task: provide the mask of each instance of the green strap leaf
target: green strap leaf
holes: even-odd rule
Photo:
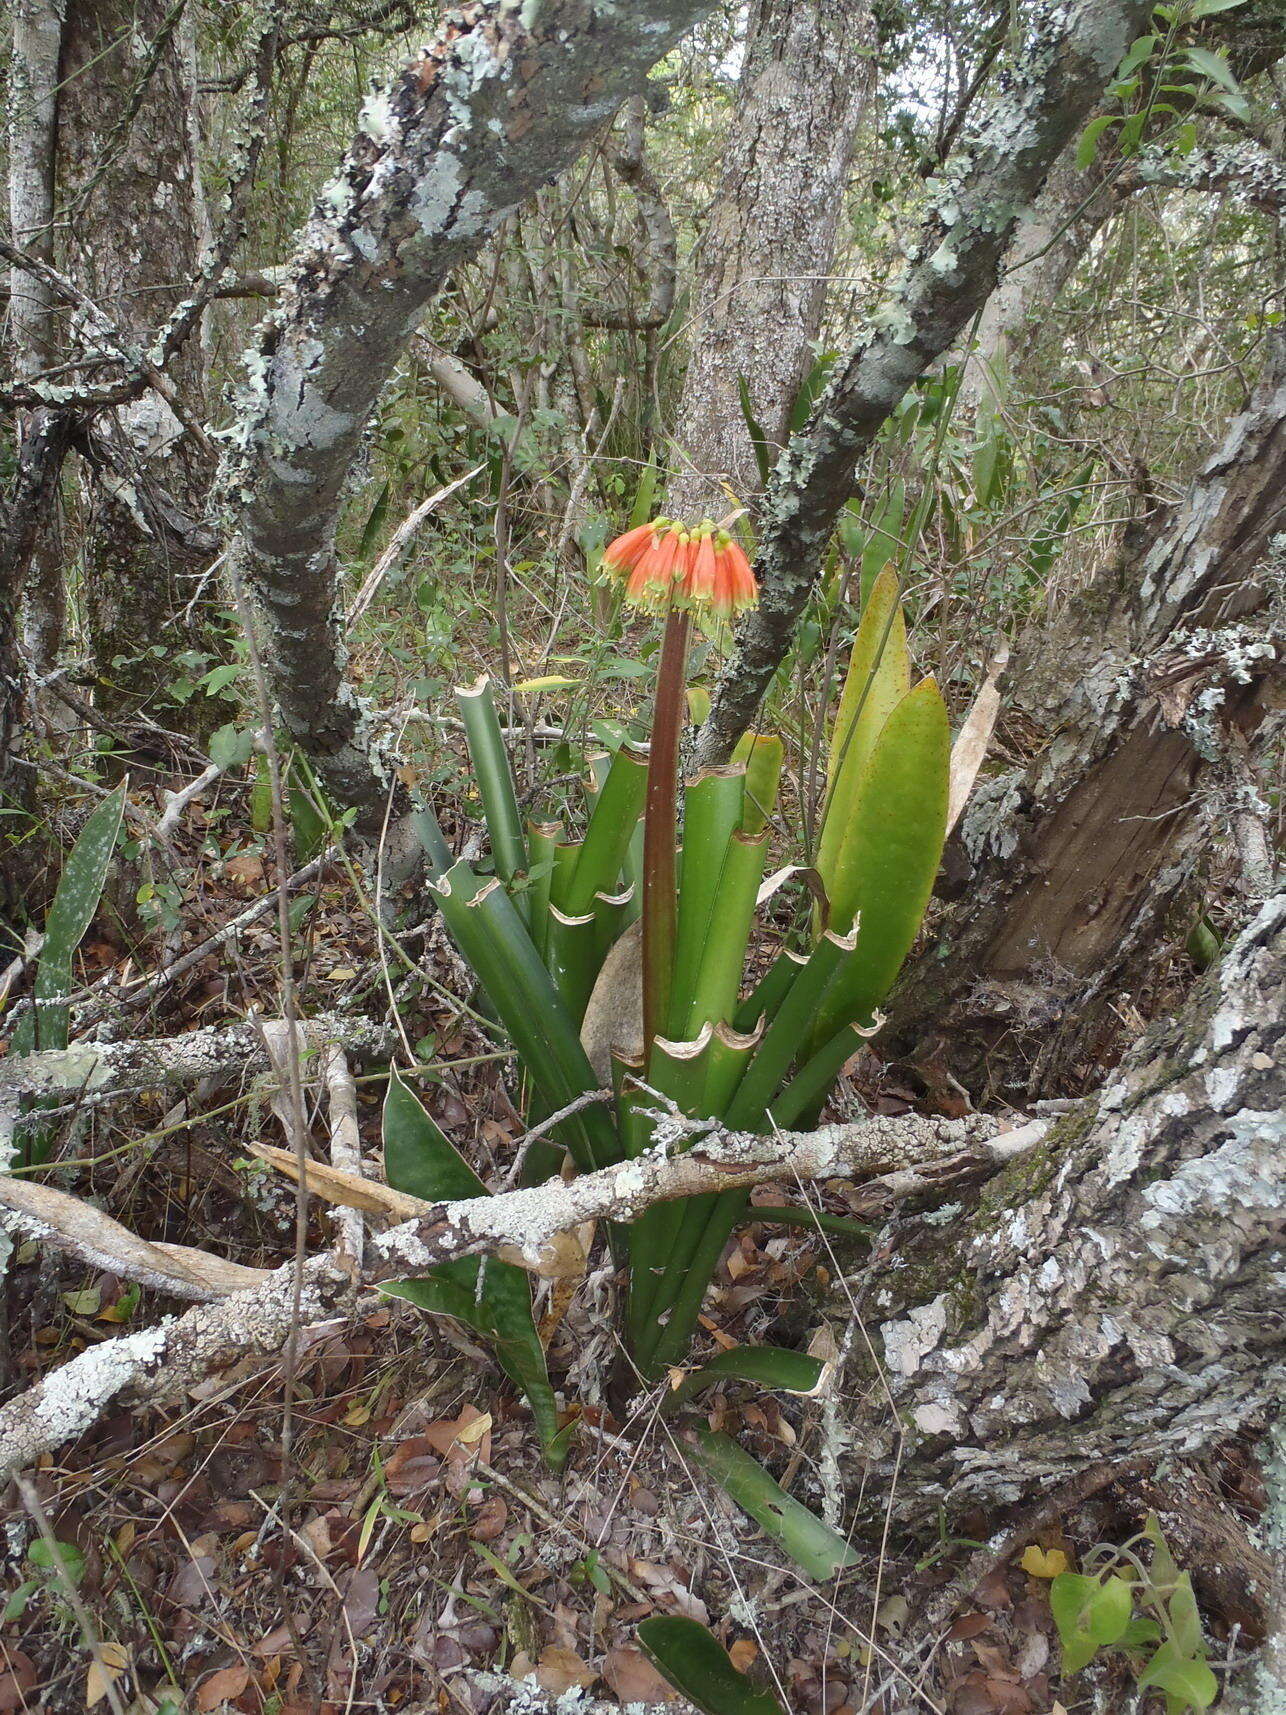
[[[672,1406],[683,1403],[706,1387],[728,1380],[739,1380],[754,1383],[764,1388],[804,1395],[811,1395],[819,1385],[826,1367],[822,1360],[789,1349],[772,1346],[740,1346],[718,1353],[699,1369],[689,1374],[668,1396],[667,1403]]]
[[[726,1435],[701,1428],[693,1451],[698,1460],[736,1502],[817,1582],[829,1582],[839,1570],[857,1564],[859,1556],[837,1532],[791,1496],[787,1494],[757,1462]]]
[[[678,1616],[657,1616],[644,1621],[637,1629],[638,1642],[647,1656],[670,1683],[706,1715],[783,1715],[780,1703],[770,1692],[760,1689],[734,1666],[729,1656],[709,1629],[692,1619]]]

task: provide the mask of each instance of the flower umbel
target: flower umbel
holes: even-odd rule
[[[745,554],[729,533],[707,519],[694,528],[664,517],[630,530],[613,541],[604,552],[603,563],[608,570],[625,580],[625,600],[648,611],[662,611],[668,608],[701,609],[726,619],[757,604],[758,588]]]

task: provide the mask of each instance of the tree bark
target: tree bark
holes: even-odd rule
[[[16,0],[13,10],[13,34],[9,92],[9,225],[15,245],[47,264],[54,261],[54,193],[58,87],[64,12],[64,0]],[[65,625],[65,593],[61,554],[44,533],[32,546],[27,566],[14,569],[15,599],[22,598],[22,626],[26,657],[37,674],[47,672],[56,660]],[[48,285],[15,265],[10,270],[9,330],[15,379],[22,381],[35,376],[51,358],[52,302]],[[31,419],[19,414],[20,439],[31,430]]]
[[[792,438],[777,465],[764,505],[757,560],[762,592],[760,605],[741,625],[733,655],[721,675],[710,716],[698,742],[698,763],[705,767],[725,760],[750,722],[785,655],[817,573],[838,512],[850,494],[855,464],[912,383],[958,340],[995,285],[998,268],[1019,217],[1039,192],[1053,164],[1093,107],[1148,12],[1141,0],[1078,0],[1073,6],[1040,11],[1011,90],[999,99],[982,130],[963,142],[923,225],[905,275],[889,301],[872,314],[860,339],[838,368],[803,431]]]
[[[949,1059],[957,1076],[1030,1095],[1065,1085],[1083,1063],[1109,1058],[1122,1029],[1120,992],[1144,990],[1164,914],[1218,835],[1228,833],[1248,781],[1238,759],[1243,734],[1254,734],[1279,677],[1282,628],[1280,533],[1286,525],[1286,380],[1274,376],[1228,434],[1144,554],[1129,540],[1114,571],[1074,602],[1055,627],[1037,630],[1016,652],[1003,686],[1008,708],[1038,740],[1032,761],[984,782],[967,810],[947,858],[951,902],[933,940],[895,998],[888,1046],[906,1046],[931,1025],[939,1034],[926,1053]],[[1033,1066],[1021,1064],[1031,1045],[1013,1027],[1040,1024],[1040,1052]]]
[[[72,209],[70,273],[127,339],[145,350],[167,311],[180,301],[198,273],[198,241],[188,86],[173,5],[157,0],[69,0],[65,34],[60,130],[62,200]],[[83,469],[88,501],[83,557],[85,606],[98,684],[96,699],[108,717],[126,716],[153,699],[174,676],[173,655],[186,647],[214,653],[201,604],[187,614],[207,562],[185,531],[166,528],[165,511],[174,505],[191,521],[204,515],[213,468],[208,454],[176,414],[198,422],[204,416],[200,343],[191,339],[167,367],[165,392],[149,387],[139,398],[96,419]],[[165,490],[163,507],[150,491]]]
[[[904,1524],[923,1525],[941,1504],[954,1514],[975,1504],[988,1510],[1050,1492],[1097,1464],[1187,1455],[1276,1415],[1286,1382],[1286,1276],[1281,1253],[1286,1176],[1286,894],[1268,901],[1183,1014],[1154,1026],[1098,1095],[1061,1121],[1041,1144],[986,1187],[975,1207],[945,1228],[937,1215],[900,1223],[880,1237],[875,1254],[899,1257],[897,1269],[873,1268],[868,1285],[881,1322],[876,1334],[894,1410],[878,1388],[863,1389],[853,1436],[869,1462],[865,1482]],[[890,1432],[900,1422],[909,1439],[899,1451]],[[897,1470],[892,1490],[873,1479]]]
[[[678,471],[671,483],[666,503],[676,517],[722,516],[731,509],[730,495],[749,501],[761,488],[758,464],[742,406],[739,387],[743,378],[755,418],[775,449],[787,440],[791,409],[813,362],[812,344],[820,329],[853,150],[872,87],[874,34],[868,7],[850,0],[755,0],[722,181],[697,253],[693,346],[673,432]]]
[[[592,0],[550,0],[527,10],[487,0],[451,20],[389,94],[371,98],[340,173],[321,195],[279,309],[261,330],[228,483],[238,498],[241,543],[265,621],[266,652],[284,721],[340,804],[356,807],[358,830],[374,836],[403,797],[347,676],[334,541],[341,490],[374,401],[429,302],[455,267],[474,254],[507,215],[576,157],[657,61],[709,7],[710,0],[651,0],[625,8]]]

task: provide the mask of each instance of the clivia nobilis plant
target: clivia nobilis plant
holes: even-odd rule
[[[561,823],[523,823],[488,681],[457,693],[490,838],[490,873],[464,860],[444,865],[431,883],[448,929],[522,1066],[526,1116],[532,1126],[610,1083],[612,1101],[584,1103],[526,1151],[521,1179],[538,1184],[565,1166],[586,1172],[641,1155],[667,1109],[753,1133],[810,1123],[874,1020],[914,940],[929,898],[946,831],[950,746],[947,711],[932,677],[912,685],[898,582],[890,570],[877,579],[864,605],[832,731],[815,872],[817,901],[791,943],[767,958],[758,912],[784,749],[774,735],[746,734],[731,761],[678,785],[689,631],[695,613],[728,619],[758,599],[748,557],[726,529],[659,519],[621,535],[603,553],[604,572],[622,581],[625,601],[665,620],[647,755],[626,745],[594,764],[586,781],[586,822],[575,836]],[[747,1210],[744,1190],[663,1202],[608,1235],[628,1281],[625,1345],[640,1382],[651,1383],[686,1361],[706,1291],[728,1238]],[[524,1283],[475,1258],[462,1265],[471,1278],[403,1282],[396,1290],[436,1311],[464,1304],[528,1396],[551,1459],[564,1452]],[[468,1169],[403,1083],[394,1078],[385,1112],[389,1181],[429,1199],[461,1194]],[[637,1021],[599,1053],[604,1017]]]

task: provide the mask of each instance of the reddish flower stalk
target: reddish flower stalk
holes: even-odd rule
[[[684,709],[687,651],[690,622],[687,610],[671,609],[667,619],[656,686],[645,809],[642,914],[642,985],[645,1052],[649,1054],[656,1037],[667,1029],[672,984],[677,920],[676,858],[678,759]]]
[[[646,1049],[668,1028],[677,926],[676,852],[678,755],[683,718],[690,614],[696,608],[726,619],[756,604],[758,591],[746,554],[727,532],[705,519],[695,530],[664,517],[632,529],[613,541],[603,553],[603,566],[625,581],[625,599],[633,605],[666,614],[666,626],[657,678],[645,812],[642,912],[643,1018]]]

